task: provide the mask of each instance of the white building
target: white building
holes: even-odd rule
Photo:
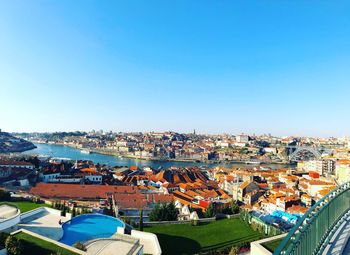
[[[304,165],[302,170],[304,170],[308,172],[311,171],[315,171],[319,173],[320,175],[324,175],[333,174],[335,169],[335,161],[330,159],[324,159],[322,160],[314,160],[306,161],[305,160]]]
[[[0,167],[15,168],[20,168],[29,169],[33,170],[34,169],[34,165],[28,162],[22,161],[0,161]]]
[[[50,182],[51,180],[55,179],[60,176],[60,173],[50,173],[48,174],[41,174],[42,181],[46,183]]]
[[[100,175],[86,175],[84,178],[95,184],[102,184],[102,176]]]
[[[236,137],[236,141],[239,143],[247,143],[249,142],[249,138],[248,135],[242,134],[241,135],[237,135]]]

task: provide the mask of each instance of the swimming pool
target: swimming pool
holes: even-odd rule
[[[106,238],[110,237],[117,231],[117,227],[125,227],[125,225],[122,221],[118,219],[113,217],[100,214],[83,214],[85,215],[80,215],[73,218],[69,221],[63,224],[62,228],[64,232],[63,236],[60,241],[61,242],[68,245],[73,245],[77,242],[82,242],[93,239],[98,238]]]

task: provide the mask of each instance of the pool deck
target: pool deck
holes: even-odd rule
[[[106,238],[96,239],[90,242],[87,246],[87,255],[108,255],[117,254],[114,252],[118,251],[117,255],[128,255],[130,254],[135,255],[139,253],[143,246],[139,242],[139,240],[126,235],[120,235],[116,234],[113,238]]]
[[[63,231],[62,227],[59,223],[60,219],[62,223],[67,222],[68,218],[54,214],[51,213],[47,211],[44,211],[29,217],[22,221],[21,222],[18,226],[19,229],[22,228],[38,234],[49,238],[57,241],[61,239],[63,235]]]

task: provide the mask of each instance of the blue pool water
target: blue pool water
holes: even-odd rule
[[[71,220],[63,224],[62,229],[63,227],[64,234],[60,241],[61,242],[68,245],[72,245],[77,242],[81,242],[98,238],[106,238],[110,237],[117,231],[117,227],[125,227],[124,223],[120,220],[116,218],[100,214],[83,214],[75,217]]]

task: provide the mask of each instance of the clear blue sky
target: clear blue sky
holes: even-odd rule
[[[100,129],[118,131],[133,131],[172,130],[182,132],[190,132],[194,129],[201,133],[269,133],[280,135],[341,136],[350,134],[350,1],[344,1],[262,0],[250,1],[168,1],[160,0],[134,1],[76,0],[72,1],[0,0],[0,128],[9,131],[64,131]]]

